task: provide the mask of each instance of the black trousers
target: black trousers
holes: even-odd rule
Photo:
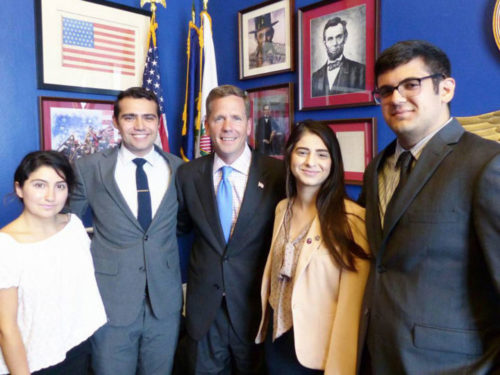
[[[265,374],[263,363],[263,349],[262,345],[244,342],[239,338],[234,330],[228,315],[225,299],[224,298],[215,319],[206,335],[198,341],[194,340],[188,335],[185,336],[185,341],[182,345],[187,355],[188,369],[183,375],[187,374],[194,375],[261,375]]]
[[[320,375],[324,373],[322,370],[316,370],[307,368],[301,365],[298,360],[296,354],[295,349],[293,327],[273,342],[272,341],[273,324],[272,311],[269,305],[270,316],[268,317],[269,325],[264,344],[265,359],[268,375]]]

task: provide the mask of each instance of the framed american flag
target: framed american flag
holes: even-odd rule
[[[92,0],[35,0],[35,15],[37,31],[38,87],[42,89],[49,89],[114,95],[127,88],[141,85],[148,44],[148,34],[151,12],[104,1]]]

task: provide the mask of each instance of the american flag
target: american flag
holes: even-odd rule
[[[124,75],[134,76],[136,67],[135,55],[136,43],[136,35],[135,30],[124,27],[119,27],[102,23],[85,21],[67,17],[62,17],[63,42],[62,49],[62,65],[68,67],[110,73],[114,73],[119,72]]]
[[[164,112],[165,104],[162,90],[160,82],[160,63],[158,49],[156,46],[156,37],[150,34],[149,41],[149,47],[146,59],[143,77],[143,87],[148,90],[153,91],[156,95],[159,101],[160,105],[161,116],[160,120],[159,139],[156,143],[165,151],[169,151],[168,133],[166,117]]]

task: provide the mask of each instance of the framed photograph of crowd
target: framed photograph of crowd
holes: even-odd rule
[[[319,122],[329,125],[336,134],[340,145],[344,168],[344,177],[346,183],[356,185],[362,185],[364,171],[376,153],[376,146],[377,142],[376,135],[376,118],[361,118],[359,119],[328,120]]]
[[[239,50],[239,75],[241,80],[272,74],[294,70],[294,49],[293,26],[294,0],[269,0],[238,12]]]
[[[63,152],[71,161],[82,156],[91,154],[109,148],[117,146],[121,139],[118,132],[113,125],[113,101],[51,97],[40,96],[39,100],[41,131],[41,150],[55,150]]]
[[[299,110],[356,106],[375,104],[372,92],[375,87],[373,67],[378,49],[378,0],[336,0],[317,3],[298,9],[299,91]]]
[[[38,88],[114,95],[128,87],[141,85],[144,66],[147,50],[147,42],[151,12],[113,3],[101,1],[35,0],[38,83]]]
[[[287,83],[278,85],[251,89],[247,90],[250,101],[250,117],[252,126],[252,130],[249,139],[250,146],[258,152],[277,158],[283,158],[285,144],[290,134],[291,128],[293,124],[293,83]]]

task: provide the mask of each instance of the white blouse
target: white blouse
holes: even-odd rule
[[[63,362],[68,351],[88,338],[106,322],[106,316],[95,278],[90,248],[90,241],[79,217],[72,214],[69,221],[63,229],[49,238],[33,243],[19,243],[6,233],[0,233],[0,288],[18,287],[18,310],[17,321],[27,353],[29,367],[32,372]],[[0,374],[7,374],[8,370],[2,355],[0,353]]]

